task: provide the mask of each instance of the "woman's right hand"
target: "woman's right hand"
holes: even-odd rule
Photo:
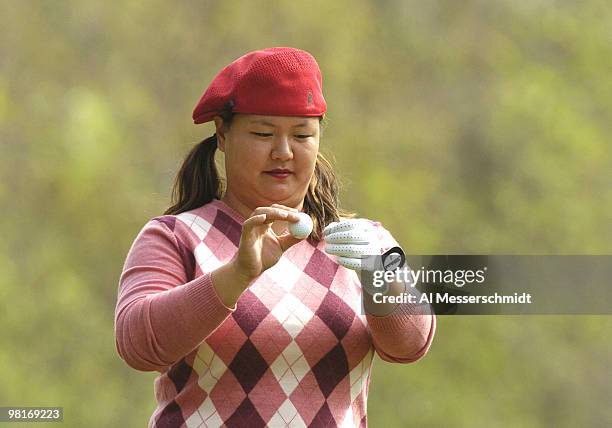
[[[287,231],[280,235],[276,235],[272,228],[272,223],[276,221],[293,222],[299,221],[298,210],[277,204],[266,207],[259,207],[254,210],[249,218],[244,221],[238,250],[234,258],[225,265],[216,270],[213,274],[213,284],[225,305],[229,307],[233,306],[239,297],[252,281],[267,269],[275,265],[286,250],[302,240],[294,237]]]
[[[264,271],[276,264],[284,252],[290,247],[300,241],[287,231],[281,235],[276,235],[272,228],[272,223],[276,221],[295,222],[299,220],[296,209],[277,204],[266,207],[256,208],[248,219],[244,222],[238,251],[235,260],[236,266],[245,276],[249,280],[253,280]]]

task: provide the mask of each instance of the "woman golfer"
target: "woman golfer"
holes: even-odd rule
[[[374,353],[388,362],[413,363],[428,351],[437,324],[428,307],[405,303],[378,303],[361,286],[358,274],[363,254],[381,254],[398,244],[378,222],[353,218],[339,209],[336,179],[330,165],[319,152],[321,122],[326,111],[320,70],[312,55],[295,48],[277,47],[247,53],[222,69],[209,86],[194,109],[193,117],[195,124],[214,121],[216,133],[195,146],[187,156],[177,176],[173,194],[175,203],[166,213],[147,222],[131,245],[121,276],[115,316],[116,349],[128,365],[138,370],[161,372],[154,382],[157,407],[149,422],[149,427],[367,427],[366,402]],[[224,185],[214,164],[215,151],[224,153],[225,170]],[[396,281],[390,285],[388,294],[400,294],[406,285]],[[300,212],[308,215],[313,225],[302,221]]]

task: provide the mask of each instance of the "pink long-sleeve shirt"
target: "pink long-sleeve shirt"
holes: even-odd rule
[[[130,248],[120,280],[115,315],[115,334],[118,353],[128,365],[138,370],[160,372],[154,385],[157,407],[149,421],[149,427],[290,427],[367,426],[366,405],[374,353],[389,362],[410,363],[420,359],[430,348],[437,320],[417,305],[399,304],[392,314],[380,317],[362,313],[362,292],[357,274],[338,264],[324,252],[324,242],[301,241],[285,252],[278,263],[266,271],[245,290],[234,307],[224,306],[211,281],[211,272],[230,260],[237,251],[244,218],[219,199],[182,214],[155,217],[145,224]],[[379,223],[374,223],[378,228],[380,239],[390,247],[398,244]]]

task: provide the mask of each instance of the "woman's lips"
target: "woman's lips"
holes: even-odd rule
[[[265,171],[264,173],[281,180],[286,178],[292,174],[292,172],[287,170],[274,170],[270,171]]]

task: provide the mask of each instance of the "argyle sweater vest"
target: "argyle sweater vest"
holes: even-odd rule
[[[118,354],[136,370],[161,372],[154,384],[157,407],[149,421],[149,427],[367,427],[366,407],[373,358],[376,353],[386,362],[407,363],[420,359],[429,349],[436,326],[435,316],[424,314],[418,305],[401,304],[388,316],[363,315],[361,288],[357,274],[339,265],[324,250],[324,243],[304,240],[288,249],[277,264],[260,275],[242,294],[234,307],[225,306],[215,291],[210,273],[231,259],[237,251],[244,219],[221,200],[181,214],[156,217],[147,222],[130,248],[120,280],[115,317],[115,335]],[[398,244],[379,223],[373,222],[377,226],[380,239],[390,247]]]

